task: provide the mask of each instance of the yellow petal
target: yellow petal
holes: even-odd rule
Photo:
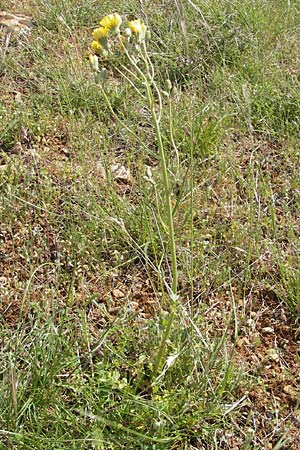
[[[91,44],[91,48],[96,54],[97,55],[106,57],[108,53],[106,49],[97,41],[93,41]]]
[[[108,33],[108,29],[104,27],[98,27],[100,28],[96,28],[93,32],[92,35],[94,39],[99,41],[106,37]]]
[[[100,22],[100,26],[106,28],[107,30],[112,31],[118,32],[121,24],[122,22],[122,20],[121,16],[117,13],[112,13],[114,14],[110,14],[102,18],[102,19]]]
[[[101,50],[102,48],[101,44],[98,41],[94,40],[91,44],[91,49],[95,51],[96,52]]]

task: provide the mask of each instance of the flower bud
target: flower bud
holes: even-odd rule
[[[130,37],[132,33],[131,29],[128,27],[124,30],[124,34],[126,37]]]
[[[93,54],[90,54],[89,57],[90,65],[93,71],[98,72],[99,68],[99,63],[97,55]]]

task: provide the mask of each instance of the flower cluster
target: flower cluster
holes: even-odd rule
[[[121,32],[122,18],[118,13],[112,13],[102,18],[99,23],[99,27],[92,32],[93,39],[91,46],[93,53],[90,57],[91,65],[92,61],[96,62],[95,56],[99,56],[106,57],[116,43],[120,49],[124,49],[131,41],[137,44],[141,44],[146,39],[147,33],[147,26],[139,19],[128,22],[126,27]]]
[[[147,28],[145,24],[139,19],[136,20],[128,22],[128,26],[127,30],[129,31],[129,37],[132,33],[136,38],[138,43],[139,43],[143,42],[146,38]]]

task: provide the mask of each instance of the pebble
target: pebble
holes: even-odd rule
[[[125,297],[125,296],[124,292],[119,289],[116,288],[112,290],[112,296],[116,299],[120,299]]]

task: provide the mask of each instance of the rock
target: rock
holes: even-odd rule
[[[0,27],[5,29],[4,31],[8,32],[25,33],[29,33],[31,30],[32,26],[32,22],[30,18],[29,17],[22,14],[18,14],[12,13],[5,11],[0,11]]]
[[[125,296],[124,292],[119,289],[116,288],[112,290],[112,294],[113,298],[117,299],[121,299],[125,297]]]
[[[263,329],[262,327],[262,332],[267,333],[274,333],[274,329],[271,327],[264,327]]]
[[[17,14],[4,11],[0,11],[0,31],[3,36],[2,44],[4,55],[7,51],[11,41],[11,35],[13,34],[26,36],[26,35],[30,34],[32,26],[32,22],[30,18],[22,14]]]
[[[111,168],[112,175],[114,180],[117,181],[131,185],[133,182],[133,178],[131,174],[129,169],[124,167],[123,165],[116,163],[114,164],[112,164],[110,168]]]
[[[283,391],[287,394],[292,398],[295,398],[295,391],[293,387],[294,386],[289,385],[285,385],[283,388]]]

